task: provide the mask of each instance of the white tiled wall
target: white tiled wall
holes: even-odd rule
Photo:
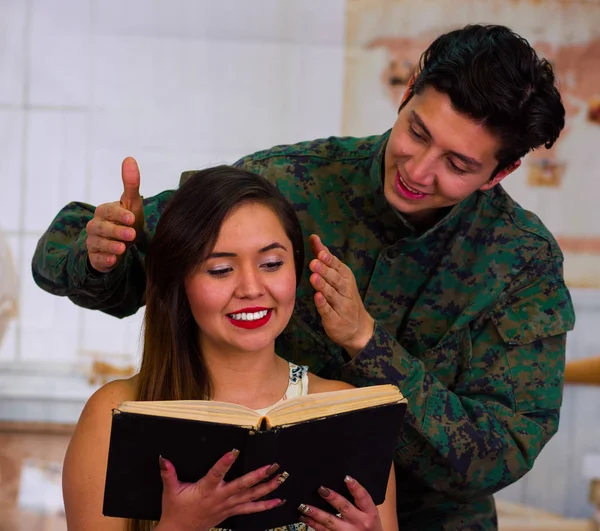
[[[4,0],[0,4],[0,39],[1,44],[0,51],[0,80],[0,105],[18,106],[24,102],[24,94],[23,87],[26,61],[25,28],[27,19],[26,14],[26,1]]]
[[[14,100],[13,106],[0,104],[0,180],[2,191],[0,195],[0,223],[2,230],[16,235],[19,231],[21,222],[23,191],[23,130],[26,112],[21,108],[17,108],[18,103]],[[3,65],[0,61],[0,70]],[[0,88],[4,84],[0,83]]]
[[[124,156],[135,155],[142,170],[142,194],[148,196],[177,185],[180,172],[220,163],[231,163],[246,154],[280,144],[340,133],[344,50],[344,1],[230,0],[0,0],[0,225],[11,248],[19,275],[19,316],[11,324],[0,347],[0,367],[10,388],[27,395],[60,399],[77,388],[83,398],[91,392],[85,370],[95,352],[138,360],[142,312],[123,320],[80,309],[67,300],[47,294],[33,283],[29,263],[38,239],[61,207],[73,199],[98,204],[119,199],[121,191],[120,164]],[[57,377],[71,378],[71,386],[54,386]]]

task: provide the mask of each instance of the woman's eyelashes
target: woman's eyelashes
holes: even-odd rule
[[[275,271],[279,269],[283,266],[284,262],[283,260],[278,259],[276,260],[270,260],[262,264],[261,267],[262,268],[268,271]]]
[[[207,274],[213,277],[224,277],[228,275],[234,271],[234,266],[214,266],[207,269]],[[284,264],[284,260],[280,259],[270,259],[261,263],[259,266],[260,269],[267,272],[274,272],[280,269]]]

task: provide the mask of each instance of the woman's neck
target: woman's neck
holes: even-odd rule
[[[210,376],[212,391],[211,399],[214,400],[239,404],[254,409],[259,409],[270,406],[282,398],[287,388],[289,381],[289,366],[287,362],[275,354],[273,350],[262,352],[241,352],[231,353],[215,352],[205,348],[203,352],[203,359]]]

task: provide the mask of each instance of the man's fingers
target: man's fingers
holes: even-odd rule
[[[130,211],[122,206],[117,201],[112,203],[107,203],[99,205],[96,209],[94,217],[100,220],[113,222],[131,226],[135,221],[135,215]]]
[[[317,258],[326,265],[340,274],[344,273],[345,264],[338,258],[330,252],[325,247],[325,250],[320,251]]]
[[[314,301],[320,316],[324,320],[332,318],[335,311],[334,309],[321,292],[317,292],[314,296]]]
[[[139,189],[140,187],[140,171],[136,160],[132,157],[128,157],[123,160],[121,172],[122,172],[122,179],[124,191],[121,200],[124,207],[131,210],[133,202],[140,199]]]
[[[323,244],[319,236],[313,233],[309,238],[309,244],[314,256],[317,257],[319,253],[323,251],[327,251],[327,247]]]
[[[324,264],[323,262],[317,259],[315,259],[310,262],[309,266],[310,270],[324,278],[324,280],[341,294],[347,296],[348,286],[347,278],[346,278],[337,270]]]
[[[99,272],[104,273],[111,271],[114,267],[117,261],[117,256],[111,254],[97,253],[89,253],[89,257],[90,263],[93,268]]]
[[[310,278],[311,284],[316,291],[322,294],[325,300],[329,305],[333,309],[338,311],[342,308],[343,300],[340,293],[328,282],[324,278],[317,274],[313,274]],[[315,303],[319,306],[318,302],[315,299]]]
[[[126,243],[108,238],[93,236],[88,236],[86,244],[88,253],[101,253],[113,255],[120,255],[124,253],[126,249]]]
[[[119,225],[108,221],[104,221],[94,218],[87,224],[86,228],[88,236],[88,239],[98,238],[126,242],[130,242],[134,240],[136,235],[135,229]],[[108,248],[104,249],[97,249],[101,251],[108,250]]]

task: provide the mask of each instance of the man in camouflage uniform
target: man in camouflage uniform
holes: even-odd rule
[[[391,131],[371,138],[333,138],[277,147],[242,158],[236,165],[260,173],[278,186],[296,208],[314,258],[299,287],[296,310],[289,326],[278,340],[277,352],[325,377],[338,378],[359,386],[388,383],[397,385],[409,401],[408,414],[395,454],[400,529],[405,530],[497,529],[492,494],[524,475],[558,427],[562,393],[566,333],[575,325],[572,304],[562,276],[562,255],[557,243],[539,219],[516,204],[498,183],[520,165],[521,156],[539,146],[551,147],[564,126],[564,111],[549,63],[539,59],[528,43],[502,26],[471,26],[440,36],[424,54]],[[160,214],[172,192],[142,200],[139,194],[139,169],[132,158],[123,163],[124,192],[120,202],[95,207],[73,202],[61,211],[39,243],[33,261],[34,279],[45,291],[66,296],[79,305],[124,318],[144,304],[144,257]]]

